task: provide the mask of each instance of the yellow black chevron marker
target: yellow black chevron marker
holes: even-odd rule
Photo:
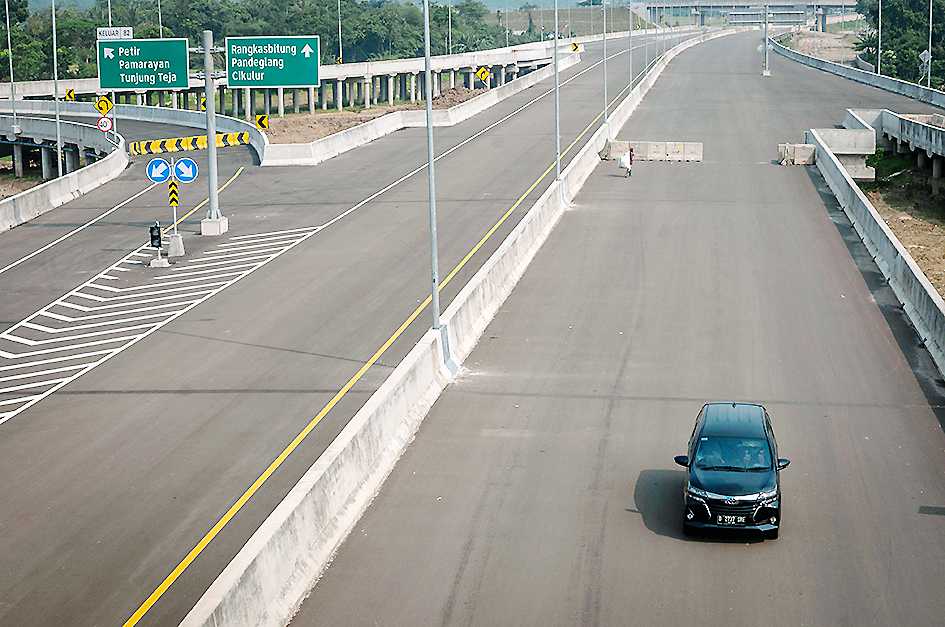
[[[207,148],[207,135],[137,141],[130,144],[129,148],[132,155],[142,155],[184,151],[203,150]],[[250,144],[249,132],[239,132],[237,133],[217,133],[216,138],[216,147],[225,147]]]
[[[172,179],[168,185],[168,191],[169,207],[179,207],[179,185],[176,181]]]
[[[260,115],[256,115],[255,120],[257,128],[262,129],[270,129],[270,124],[269,115],[264,114]]]
[[[75,89],[67,89],[65,96],[65,100],[70,102],[74,102],[76,99]]]

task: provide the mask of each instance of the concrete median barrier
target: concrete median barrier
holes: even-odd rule
[[[815,145],[817,166],[879,268],[889,283],[940,372],[945,373],[945,303],[906,249],[888,226],[833,152],[819,130],[812,129],[806,132],[806,142]]]
[[[264,522],[223,571],[181,623],[186,626],[259,625],[285,625],[371,501],[413,437],[430,407],[451,378],[443,364],[444,354],[441,333],[428,331]],[[497,249],[458,294],[442,316],[453,360],[460,364],[475,347],[484,329],[504,302],[581,186],[600,161],[598,152],[604,147],[614,127],[619,128],[629,117],[669,61],[679,53],[703,41],[735,32],[727,31],[692,39],[672,49],[614,110],[611,127],[601,127],[562,172],[562,183],[549,186]]]

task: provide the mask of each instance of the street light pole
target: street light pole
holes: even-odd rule
[[[928,49],[929,55],[927,73],[927,87],[930,87],[931,82],[932,64],[932,0],[929,0],[929,14]]]
[[[341,10],[341,0],[337,0],[337,14],[338,36],[338,63],[343,63],[343,56],[342,33]]]
[[[16,97],[14,71],[12,57],[12,50],[11,27],[9,5],[9,0],[5,0],[6,19],[9,67],[11,91],[11,106],[13,121],[13,131],[14,135],[18,135],[18,130],[16,112]]]
[[[634,27],[634,22],[632,8],[628,4],[629,27],[628,25],[628,55],[629,77],[629,85],[632,89],[634,75],[633,74],[633,51],[632,38]]]
[[[431,259],[431,296],[432,328],[440,331],[440,310],[436,206],[433,130],[432,123],[432,79],[430,33],[430,9],[429,0],[423,0],[424,24],[424,54],[425,58],[424,81],[424,96],[426,112],[428,189]]]
[[[554,0],[554,51],[553,55],[554,71],[554,99],[555,121],[555,154],[556,174],[555,178],[560,184],[561,172],[561,155],[560,132],[559,68],[559,25],[558,0]]]
[[[159,26],[159,37],[163,38],[163,24],[162,13],[161,0],[157,0],[157,7]]]
[[[603,100],[603,124],[605,127],[608,123],[608,106],[607,83],[607,32],[606,9],[606,0],[602,0],[601,4],[603,9]]]
[[[447,50],[448,54],[452,55],[452,25],[451,16],[452,0],[449,0],[447,4],[448,12],[448,37]]]
[[[57,173],[60,178],[62,175],[62,147],[61,122],[58,80],[58,64],[57,41],[56,10],[55,0],[52,0],[51,4],[52,20],[53,69],[54,89],[55,112],[57,143]]]
[[[764,55],[764,63],[763,76],[770,76],[769,64],[768,43],[769,13],[769,8],[767,2],[764,6],[765,15],[764,28],[764,39],[763,43]]]
[[[878,37],[876,63],[876,75],[882,75],[881,68],[882,37],[882,0],[879,0],[878,7]]]

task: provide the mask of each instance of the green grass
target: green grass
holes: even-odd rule
[[[914,167],[914,158],[911,153],[899,154],[892,152],[888,153],[880,148],[874,155],[867,156],[866,164],[875,168],[878,182],[894,173]],[[907,172],[901,176],[908,176]]]

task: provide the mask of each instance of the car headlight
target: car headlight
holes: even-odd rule
[[[778,496],[778,490],[779,489],[775,488],[771,490],[759,493],[758,498],[759,501],[766,505],[771,503],[777,500]]]
[[[704,499],[708,498],[708,493],[705,491],[695,487],[691,485],[687,485],[687,494],[699,500],[704,502]]]

